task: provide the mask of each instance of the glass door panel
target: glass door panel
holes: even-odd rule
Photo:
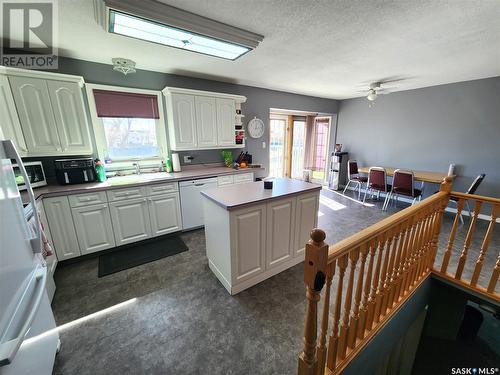
[[[299,120],[294,120],[293,123],[292,153],[291,158],[292,158],[291,177],[297,179],[302,179],[303,174],[303,170],[305,150],[305,121]]]
[[[330,121],[330,117],[317,117],[315,120],[315,134],[314,151],[313,170],[312,179],[316,181],[321,183],[325,182],[327,174],[327,169],[326,171],[328,156],[329,139]]]
[[[270,123],[270,167],[269,176],[278,178],[284,176],[285,160],[286,134],[286,126],[287,120],[279,118],[271,118]]]

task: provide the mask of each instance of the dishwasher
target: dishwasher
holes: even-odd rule
[[[200,192],[204,190],[209,190],[218,186],[216,177],[212,178],[208,178],[184,181],[179,182],[182,216],[183,229],[186,230],[204,226],[202,199]]]

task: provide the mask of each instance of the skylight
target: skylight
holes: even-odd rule
[[[240,45],[197,34],[187,31],[134,16],[111,9],[110,10],[110,15],[109,32],[174,47],[230,60],[234,60],[252,49]]]

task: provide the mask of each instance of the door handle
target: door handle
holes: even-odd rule
[[[40,305],[43,296],[45,292],[46,281],[47,277],[47,271],[46,267],[40,265],[34,272],[32,280],[35,279],[36,284],[36,291],[33,297],[33,303],[30,311],[26,319],[17,336],[13,339],[1,344],[0,347],[0,366],[8,365],[12,362],[20,347],[26,335],[31,327],[32,323]]]
[[[12,140],[3,140],[0,141],[3,145],[5,151],[8,158],[14,159],[18,166],[25,183],[25,185],[28,195],[33,211],[35,223],[35,236],[29,238],[30,244],[34,253],[41,253],[41,227],[35,199],[31,184],[24,165],[18,152]]]

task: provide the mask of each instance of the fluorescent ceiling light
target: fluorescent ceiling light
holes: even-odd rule
[[[109,10],[109,32],[174,47],[217,57],[234,60],[251,50],[251,48],[205,36],[188,31],[131,15],[111,9]]]

